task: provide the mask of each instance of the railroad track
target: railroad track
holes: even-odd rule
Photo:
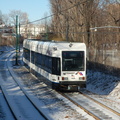
[[[89,94],[92,92],[85,90],[86,91],[82,90],[84,91],[79,91],[81,94],[90,99],[101,106],[102,106],[110,111],[118,116],[120,116],[120,112],[118,112],[111,108],[102,103],[98,101],[92,97],[89,96]],[[88,95],[87,94],[88,91]]]
[[[99,104],[97,103],[91,99],[84,95],[84,93],[80,94],[82,93],[64,93],[66,94],[61,93],[61,94],[75,104],[81,108],[86,112],[92,116],[97,120],[105,119],[114,120],[119,120],[119,114],[117,115],[112,115],[116,113],[111,112],[110,111],[111,115],[109,114],[109,110],[106,111],[106,110],[107,109],[102,106],[102,108],[100,107],[101,105],[98,105]],[[49,118],[45,116],[44,113],[40,113],[39,112],[41,112],[41,109],[39,109],[37,104],[36,105],[33,99],[31,99],[31,98],[25,91],[25,90],[21,85],[17,79],[19,79],[18,77],[16,80],[16,77],[12,71],[10,66],[10,62],[12,55],[6,55],[10,57],[9,58],[8,60],[6,57],[6,62],[2,66],[1,70],[3,69],[4,71],[2,72],[6,72],[8,69],[9,74],[11,74],[11,76],[14,82],[16,87],[20,87],[19,89],[23,92],[25,97],[26,97],[29,102],[30,100],[32,105],[41,116],[42,118],[42,115],[41,114],[43,114],[43,120],[44,119],[49,119]],[[8,102],[10,105],[8,106],[10,106],[12,111],[13,111],[13,114],[14,118],[20,120],[18,119],[22,120],[23,117],[27,117],[26,116],[21,114],[16,113],[14,112],[16,111],[12,110],[14,108],[15,104],[11,106],[11,104],[12,103]],[[4,88],[6,86],[3,86],[3,88],[1,87],[3,90]],[[6,99],[8,101],[9,101],[7,97]],[[6,66],[7,68],[5,71]],[[26,111],[25,109],[22,110]],[[3,56],[4,58],[5,56],[5,55]],[[38,116],[37,118],[39,119]],[[3,59],[2,61],[4,61]],[[1,65],[1,61],[0,63]],[[3,79],[2,81],[4,81]],[[0,84],[1,86],[1,82]],[[94,104],[98,104],[96,105]],[[40,120],[42,120],[41,118]],[[8,95],[7,96],[8,98]],[[79,98],[81,99],[78,99]],[[28,108],[27,109],[28,111]]]
[[[0,111],[0,119],[5,119],[9,120],[7,119],[14,120],[15,118],[14,113],[12,113],[12,110],[11,110],[7,101],[5,98],[4,93],[3,95],[3,91],[0,86],[0,105],[2,109]],[[6,113],[6,111],[7,111],[7,112]]]
[[[3,53],[3,51],[0,51],[0,55],[4,54]]]
[[[6,57],[6,53],[10,53],[8,52],[16,50],[13,48],[9,50],[8,51],[6,46],[2,48],[0,48],[1,49],[2,49],[0,52],[0,58],[4,57],[5,55]]]
[[[9,52],[11,53],[7,53],[0,58],[0,70],[2,74],[0,74],[0,78],[1,78],[0,82],[1,90],[8,105],[11,111],[13,116],[14,116],[14,119],[21,120],[28,120],[26,119],[33,120],[48,120],[48,118],[35,106],[33,101],[31,101],[31,100],[20,87],[18,83],[16,81],[17,77],[16,79],[14,75],[10,70],[9,62],[11,55],[15,52]]]
[[[96,100],[88,96],[82,92],[77,92],[73,93],[59,93],[61,94],[72,102],[76,105],[82,109],[97,120],[120,120],[120,113],[119,113],[116,111],[115,111],[99,102]]]
[[[22,85],[21,82],[18,82],[22,80],[16,80],[17,84],[19,84],[19,85],[21,88],[25,93],[28,97],[29,98],[31,99],[31,100],[36,107],[39,106],[41,106],[36,104],[37,102],[36,101],[34,102],[33,98],[32,100],[31,97],[28,96],[30,95],[27,90],[27,93],[25,89],[24,91],[24,86],[20,86]],[[53,120],[54,119],[55,120],[54,117],[50,116],[46,118],[50,119],[48,120]],[[11,69],[10,71],[11,67],[8,67],[11,74],[13,74],[15,74],[11,72],[13,71]],[[83,120],[84,116],[80,115],[79,115],[81,119],[82,118]],[[51,97],[51,94],[49,92],[48,90],[47,97],[49,93],[50,95]],[[61,97],[60,100],[58,98],[58,102],[61,102]],[[10,62],[9,61],[12,61],[10,60],[9,59],[8,64],[12,63]],[[15,78],[16,78],[15,75],[13,75]],[[46,111],[45,114],[47,117]],[[11,65],[7,65],[10,66],[11,66]],[[85,115],[88,116],[90,115]],[[75,114],[77,114],[76,112]],[[67,117],[69,117],[68,115]],[[45,90],[46,92],[46,89]],[[54,94],[55,94],[55,93],[54,92]],[[52,97],[53,97],[53,96],[52,95]],[[51,104],[51,103],[50,102],[50,104]],[[64,104],[64,103],[63,102],[63,104]],[[74,104],[74,106],[75,106],[75,105]],[[38,107],[38,109],[39,109],[39,108]],[[43,109],[44,109],[44,108],[43,107]],[[72,112],[71,111],[71,113],[72,113]],[[43,112],[43,114],[44,114],[44,113]],[[86,118],[85,117],[85,119],[86,119]]]

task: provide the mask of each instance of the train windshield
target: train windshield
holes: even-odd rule
[[[63,51],[62,54],[62,70],[65,71],[83,71],[84,69],[84,51]]]

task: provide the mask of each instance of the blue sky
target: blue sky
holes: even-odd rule
[[[21,10],[22,12],[26,12],[28,15],[30,21],[32,21],[43,18],[44,17],[45,17],[46,12],[48,16],[50,13],[51,15],[50,9],[50,5],[49,0],[0,0],[0,9],[2,13],[2,14],[6,14],[10,13],[11,10]]]

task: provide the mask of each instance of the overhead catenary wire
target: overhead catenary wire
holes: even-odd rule
[[[42,28],[44,29],[43,31],[41,30],[36,31],[36,29],[38,29],[39,22],[43,20],[47,20],[47,18],[50,18],[49,20],[53,19],[49,17],[63,15],[61,16],[65,17],[66,20],[68,20],[68,18],[69,17],[65,16],[64,12],[68,11],[69,12],[68,10],[80,5],[80,4],[84,4],[89,1],[85,0],[84,1],[80,1],[76,3],[70,7],[67,8],[62,10],[60,8],[57,12],[56,10],[56,13],[50,15],[34,21],[28,22],[24,24],[20,24],[23,25],[25,25],[26,29],[26,34],[31,34],[31,37],[33,33],[35,37],[37,34],[38,33],[42,33],[44,31],[44,33],[44,34],[48,34],[48,32],[46,28],[47,27],[49,27],[49,29],[50,29],[49,32],[53,30],[55,34],[74,34],[72,35],[77,34],[85,34],[83,35],[87,34],[89,35],[94,33],[95,34],[100,34],[100,31],[94,32],[93,33],[92,28],[102,28],[98,26],[92,26],[89,28],[90,30],[89,32],[85,31],[85,27],[88,26],[88,25],[84,23],[80,24],[79,21],[77,23],[70,15],[69,19],[71,19],[77,24],[71,25],[67,25],[67,24],[63,26],[63,24],[61,27],[63,31],[60,30],[61,32],[54,31],[54,27],[58,27],[60,25],[55,24],[57,25],[51,25],[50,28],[49,25],[51,24],[47,25],[46,24],[41,27]],[[116,34],[117,32],[104,31],[105,34]],[[78,29],[78,33],[77,31],[72,29],[73,28],[74,28]],[[82,30],[80,33],[79,30],[80,30],[82,29]],[[33,27],[29,26],[32,25],[33,25]],[[67,28],[69,29],[67,32]],[[37,32],[36,34],[34,33]],[[37,23],[38,21],[38,25]],[[107,26],[106,28],[108,28]],[[38,26],[35,26],[36,25]]]
[[[21,26],[24,25],[30,24],[41,21],[48,18],[52,17],[52,16],[60,14],[63,15],[62,13],[69,10],[70,9],[71,9],[81,4],[83,4],[87,2],[87,0],[85,1],[79,2],[70,7],[63,10],[59,11],[56,13],[50,15],[42,18],[34,21],[28,22],[25,24],[21,24]],[[83,24],[78,26],[84,27],[82,26],[88,26]],[[75,25],[73,26],[68,26],[71,27],[77,27]],[[99,27],[92,27],[95,28],[101,28]],[[116,28],[118,28],[117,25]],[[91,28],[90,28],[91,30],[93,29]],[[56,27],[55,25],[54,27]],[[72,18],[71,17],[71,19],[72,19]],[[65,25],[65,27],[66,27],[66,26]],[[109,27],[109,26],[108,25],[108,27]],[[107,28],[107,27],[106,26],[106,28]]]
[[[26,23],[29,24],[41,21],[42,20],[49,18],[55,15],[59,15],[57,14],[59,13],[60,14],[66,11],[68,11],[68,10],[73,8],[77,6],[78,5],[83,4],[87,2],[87,0],[85,1],[79,2],[70,7],[60,11],[58,13],[50,14],[52,15],[47,16],[37,20]],[[27,25],[25,24],[20,24],[23,25]]]

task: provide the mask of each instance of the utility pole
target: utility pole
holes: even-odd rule
[[[18,40],[19,48],[19,53],[20,51],[20,22],[19,25],[19,36]]]
[[[48,40],[48,26],[46,24],[46,40]]]
[[[35,35],[36,37],[35,29],[35,25],[34,27],[34,39],[36,39],[36,38]]]
[[[18,65],[18,15],[16,15],[16,61],[15,65]]]
[[[47,22],[48,24],[47,19],[46,17],[45,22],[45,30],[46,28],[45,32],[46,31],[45,35],[45,39],[48,40],[48,27]]]

